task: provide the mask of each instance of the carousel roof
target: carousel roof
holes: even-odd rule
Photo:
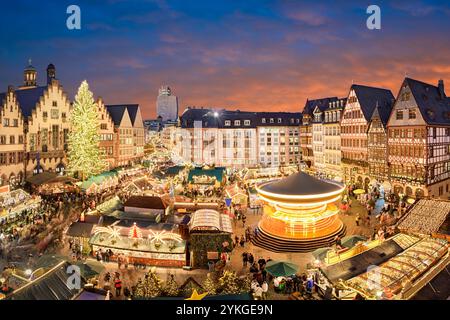
[[[323,194],[332,192],[336,192],[342,189],[342,186],[337,184],[323,181],[318,179],[303,172],[298,172],[293,174],[286,178],[273,181],[260,185],[260,190],[280,195],[287,195],[291,196],[302,195],[310,195]]]

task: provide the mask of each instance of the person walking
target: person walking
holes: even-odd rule
[[[246,267],[248,262],[248,254],[249,253],[245,252],[242,254],[243,266],[244,267]]]
[[[114,282],[114,284],[116,291],[116,297],[119,297],[121,295],[122,283],[121,279],[118,277],[117,276]]]
[[[262,291],[262,299],[265,300],[267,299],[268,291],[269,286],[268,285],[267,281],[263,281],[263,284],[261,285]]]
[[[359,226],[360,224],[360,222],[361,218],[359,213],[358,213],[355,219],[356,226]]]

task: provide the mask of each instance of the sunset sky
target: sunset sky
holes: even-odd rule
[[[447,1],[314,1],[224,0],[80,1],[76,0],[35,1],[15,0],[2,5],[0,24],[0,92],[6,91],[8,84],[18,85],[22,84],[22,72],[30,57],[38,71],[38,82],[45,84],[45,67],[50,63],[55,64],[58,78],[71,98],[82,80],[87,79],[96,96],[102,96],[107,104],[140,103],[145,118],[155,117],[155,102],[159,86],[167,83],[179,97],[181,111],[187,106],[207,106],[260,111],[301,111],[306,100],[328,96],[345,96],[352,82],[389,88],[396,95],[404,75],[435,84],[441,77],[450,89],[450,6]],[[374,3],[381,7],[382,30],[368,30],[366,26],[366,7]],[[81,7],[81,30],[67,30],[66,25],[66,7],[75,3]]]

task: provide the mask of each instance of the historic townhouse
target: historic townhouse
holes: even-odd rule
[[[24,70],[24,85],[18,89],[14,91],[15,96],[23,116],[24,120],[25,166],[26,174],[36,174],[45,171],[57,172],[62,174],[65,170],[67,162],[65,154],[69,129],[69,116],[71,107],[70,102],[66,94],[56,78],[56,71],[54,65],[50,64],[47,69],[47,84],[44,86],[37,86],[37,73],[34,67],[30,65]]]
[[[318,99],[312,100],[307,100],[302,112],[302,124],[300,128],[300,143],[302,158],[303,163],[309,168],[314,168],[313,138],[312,126],[313,124],[313,113],[317,106],[322,110],[328,107],[329,102],[337,101],[339,99],[336,97],[329,97],[327,98]]]
[[[394,192],[417,197],[428,196],[448,199],[450,194],[450,101],[444,90],[444,84],[441,79],[436,86],[408,78],[405,78],[401,87],[387,126],[388,130],[388,162]]]
[[[321,175],[324,175],[324,171],[325,163],[324,165],[323,142],[323,122],[324,110],[326,109],[326,105],[322,107],[316,106],[313,112],[312,125],[311,123],[312,133],[312,139],[313,161],[313,166],[316,172]]]
[[[342,173],[341,162],[341,148],[340,125],[341,116],[346,102],[345,98],[333,102],[329,102],[328,108],[324,110],[323,127],[322,131],[323,133],[323,172],[326,177],[330,179],[341,180]]]
[[[383,186],[383,191],[388,192],[392,191],[389,181],[387,159],[387,132],[386,125],[392,110],[392,105],[387,104],[383,106],[377,105],[372,114],[368,130],[368,151],[369,173],[370,177],[376,180],[376,182],[379,186]]]
[[[13,184],[19,182],[23,179],[25,170],[24,161],[24,120],[12,87],[9,87],[7,93],[0,93],[0,185]]]
[[[114,123],[114,152],[115,166],[127,166],[140,161],[143,157],[144,135],[144,128],[143,123],[141,120],[140,109],[138,105],[107,105],[106,108]]]
[[[133,144],[134,148],[133,152],[134,162],[138,162],[142,159],[144,155],[145,135],[145,130],[142,117],[140,108],[138,104],[127,105],[127,108],[133,128]]]
[[[249,112],[188,108],[180,118],[181,126],[178,130],[175,151],[181,158],[199,165],[204,164],[214,164],[219,166],[236,167],[249,167],[260,165],[265,167],[280,166],[298,163],[300,157],[299,142],[299,129],[301,113],[287,113]]]
[[[274,167],[299,164],[301,156],[299,136],[301,113],[271,112],[258,112],[255,116],[257,129],[259,156],[259,165],[266,167]]]
[[[99,127],[99,134],[100,138],[99,147],[106,160],[108,164],[108,169],[111,169],[115,167],[114,148],[115,144],[114,137],[114,122],[105,105],[102,99],[100,96],[97,100],[98,113]]]
[[[350,183],[355,183],[360,187],[367,188],[370,184],[368,156],[368,126],[372,115],[377,105],[384,108],[388,105],[392,105],[394,98],[390,90],[359,85],[352,85],[345,105],[341,122],[341,148],[343,173],[344,181]]]

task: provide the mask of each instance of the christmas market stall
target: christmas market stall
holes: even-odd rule
[[[15,220],[27,212],[30,213],[34,210],[36,210],[40,207],[41,199],[39,196],[31,195],[21,189],[17,189],[12,191],[0,194],[0,222]]]
[[[83,182],[79,184],[81,189],[87,194],[92,194],[99,193],[117,186],[119,182],[117,172],[113,171],[109,171],[96,176],[94,176]]]
[[[152,188],[152,184],[145,176],[135,179],[129,183],[128,184],[124,189],[124,191],[127,191],[131,193],[129,194],[136,195],[142,195],[146,193],[151,191],[153,187]]]
[[[16,288],[11,284],[13,291],[5,297],[6,300],[70,300],[74,299],[81,293],[86,282],[85,278],[81,275],[79,286],[71,289],[68,285],[71,281],[70,277],[74,273],[68,272],[71,263],[64,261],[62,261],[54,267],[48,270],[39,269],[27,275],[12,275],[11,278],[16,278],[15,282],[19,284]]]
[[[210,185],[218,186],[222,186],[225,182],[226,178],[224,174],[225,168],[220,167],[214,168],[207,168],[209,167],[203,168],[197,167],[190,170],[188,176],[188,182],[191,184],[207,186]]]
[[[231,220],[228,215],[219,213],[218,211],[209,209],[201,209],[192,214],[189,224],[190,236],[190,261],[192,267],[197,267],[204,268],[210,266],[207,264],[215,263],[221,260],[226,262],[227,260],[228,253],[232,251],[232,229]]]
[[[341,283],[345,289],[349,289],[367,299],[373,300],[378,299],[400,299],[402,300],[410,298],[428,283],[447,266],[450,261],[449,254],[449,243],[444,239],[428,237],[421,240],[409,248],[376,267],[367,269],[367,271],[353,278]]]
[[[186,243],[176,231],[176,225],[170,226],[166,224],[158,224],[145,228],[140,228],[135,222],[130,227],[114,225],[106,227],[95,227],[90,242],[94,252],[104,252],[110,249],[113,253],[112,259],[116,259],[120,258],[125,260],[130,264],[140,264],[157,266],[176,267],[181,267],[185,266],[186,260]]]
[[[437,234],[450,235],[450,201],[420,199],[403,215],[397,225],[398,229],[402,231],[414,234],[425,235]]]
[[[227,187],[225,190],[226,196],[231,199],[233,204],[238,205],[242,208],[246,208],[248,204],[248,196],[245,190],[243,190],[239,187],[237,183]]]
[[[168,212],[168,207],[163,201],[160,197],[148,196],[131,196],[124,204],[124,212],[134,212],[138,213],[147,214],[161,215],[163,218]]]

